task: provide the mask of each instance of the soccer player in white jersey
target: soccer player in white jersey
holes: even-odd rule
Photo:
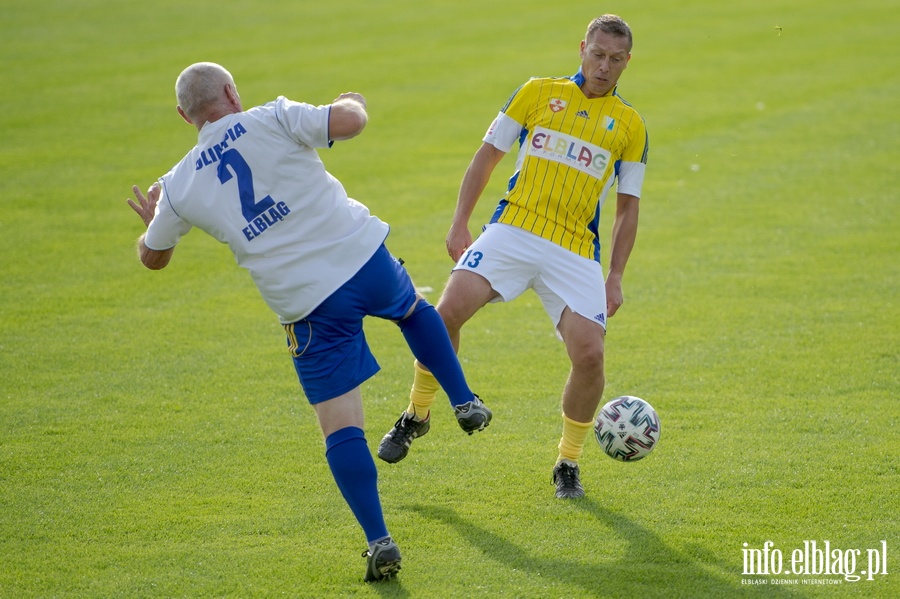
[[[316,106],[282,98],[244,112],[233,78],[222,66],[212,63],[197,63],[186,68],[175,81],[179,115],[199,130],[198,144],[144,195],[136,185],[133,190],[137,201],[127,200],[148,228],[138,241],[139,259],[150,269],[162,269],[170,262],[176,243],[194,226],[229,246],[240,266],[248,270],[264,300],[283,323],[295,369],[325,437],[326,457],[337,486],[364,531],[368,544],[365,582],[393,577],[400,568],[401,552],[387,531],[377,486],[377,471],[364,434],[360,385],[380,369],[364,338],[362,322],[367,314],[397,322],[417,361],[427,365],[447,392],[461,428],[469,434],[486,426],[491,413],[469,389],[444,325],[436,310],[417,294],[402,263],[391,256],[384,244],[390,228],[360,203],[348,197],[341,183],[326,171],[316,149],[358,136],[368,121],[365,98],[357,93],[343,93],[332,104]]]
[[[584,495],[578,462],[604,390],[604,340],[607,321],[623,303],[622,276],[636,237],[639,201],[647,156],[647,135],[642,117],[617,94],[617,81],[631,59],[632,35],[630,28],[618,15],[603,15],[590,23],[580,47],[581,69],[572,77],[531,79],[516,91],[492,123],[462,180],[455,212],[446,242],[449,255],[457,263],[437,306],[458,352],[461,327],[487,302],[510,301],[530,287],[538,294],[568,352],[572,367],[562,395],[562,435],[552,477],[558,498],[578,498]],[[468,224],[472,212],[498,162],[514,147],[518,147],[518,159],[506,193],[489,224],[474,243]],[[604,282],[598,233],[601,206],[615,184],[616,188],[616,215],[613,223],[608,276]],[[416,365],[411,401],[420,412],[428,410],[438,384],[424,365]]]

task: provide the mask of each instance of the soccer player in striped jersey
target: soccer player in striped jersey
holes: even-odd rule
[[[636,238],[641,190],[647,158],[648,142],[643,118],[618,95],[617,84],[631,57],[632,33],[626,22],[616,15],[604,15],[591,21],[580,47],[581,66],[572,77],[530,79],[514,93],[489,128],[462,181],[446,247],[456,264],[437,307],[446,324],[455,348],[459,351],[460,329],[487,302],[510,301],[530,287],[538,294],[568,352],[572,368],[562,394],[562,434],[553,476],[558,498],[576,498],[584,495],[578,464],[604,390],[604,340],[607,323],[623,303],[622,277]],[[470,217],[498,162],[515,147],[518,153],[514,174],[490,222],[474,243],[469,227]],[[605,281],[600,259],[599,223],[602,205],[615,186],[616,210],[612,231],[608,273]],[[437,385],[426,368],[416,365],[410,408],[424,412],[433,400]]]

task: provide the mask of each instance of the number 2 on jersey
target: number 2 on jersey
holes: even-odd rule
[[[232,173],[228,170],[230,166],[236,178],[243,216],[249,222],[276,204],[274,199],[267,195],[258,202],[256,200],[251,169],[243,157],[237,150],[232,148],[222,153],[217,170],[218,178],[223,185],[232,179]]]

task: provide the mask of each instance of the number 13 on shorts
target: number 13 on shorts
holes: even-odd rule
[[[477,268],[483,257],[482,252],[478,251],[469,250],[462,258],[459,262],[459,265],[463,265],[472,268]]]

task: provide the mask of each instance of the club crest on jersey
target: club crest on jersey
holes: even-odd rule
[[[608,116],[604,116],[603,121],[603,128],[609,131],[613,131],[615,124],[615,119]]]
[[[550,110],[555,113],[560,112],[565,109],[567,105],[566,101],[558,98],[550,99],[549,106]]]

